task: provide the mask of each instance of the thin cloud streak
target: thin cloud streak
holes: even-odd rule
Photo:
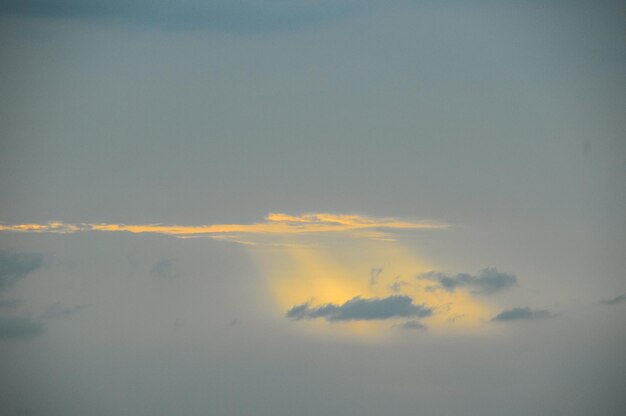
[[[232,233],[270,235],[288,235],[337,232],[342,232],[355,230],[382,229],[390,230],[395,229],[444,229],[450,227],[446,224],[426,221],[417,222],[402,220],[394,218],[380,218],[357,215],[339,215],[323,213],[304,214],[300,216],[294,216],[278,213],[269,213],[264,222],[249,224],[213,224],[194,226],[186,226],[158,224],[136,224],[84,223],[70,224],[54,221],[44,224],[24,224],[10,225],[0,224],[0,231],[37,233],[69,234],[89,231],[145,233],[168,235],[180,238],[198,237],[203,236],[210,237]]]
[[[600,303],[606,305],[614,305],[622,303],[626,303],[626,294],[622,294],[615,297],[608,299],[601,300]]]
[[[516,321],[529,320],[535,320],[546,319],[555,317],[554,314],[547,310],[534,310],[528,307],[520,307],[503,311],[491,319],[492,322]]]

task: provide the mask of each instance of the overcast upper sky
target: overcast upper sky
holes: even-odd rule
[[[626,257],[626,8],[618,1],[521,1],[183,0],[0,0],[0,414],[5,415],[56,415],[376,416],[623,415],[626,411]]]

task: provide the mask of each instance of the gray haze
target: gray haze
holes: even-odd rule
[[[181,224],[246,224],[260,221],[269,213],[325,212],[442,221],[451,228],[398,234],[402,244],[436,267],[429,278],[443,293],[467,291],[497,312],[476,331],[437,331],[422,320],[421,301],[401,295],[419,276],[387,276],[386,264],[366,264],[362,279],[377,289],[383,277],[393,279],[393,297],[353,300],[343,304],[299,304],[302,320],[275,305],[262,270],[246,245],[203,238],[179,239],[162,235],[86,232],[71,234],[0,232],[0,409],[1,415],[217,415],[343,415],[620,416],[625,414],[626,351],[626,138],[626,10],[620,2],[545,1],[391,2],[386,6],[350,1],[256,2],[254,1],[0,1],[0,223]],[[373,341],[302,331],[302,326],[398,316],[409,320],[389,323],[391,336]]]

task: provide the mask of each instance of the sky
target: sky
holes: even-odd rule
[[[626,382],[626,155],[626,8],[618,1],[505,1],[201,0],[0,0],[0,392],[2,415],[232,415],[236,416],[339,415],[623,415],[626,411],[623,387]]]

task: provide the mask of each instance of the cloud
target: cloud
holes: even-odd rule
[[[9,253],[4,251],[0,251],[0,290],[8,288],[16,282],[30,273],[40,268],[43,263],[43,255],[38,253]]]
[[[432,309],[421,305],[415,305],[410,297],[406,296],[395,295],[380,299],[376,298],[366,299],[355,297],[341,305],[331,304],[327,304],[317,307],[313,307],[308,303],[292,307],[286,314],[287,317],[297,320],[306,319],[324,318],[328,321],[382,320],[391,318],[402,317],[426,317],[432,315]]]
[[[253,0],[99,0],[7,0],[0,2],[0,13],[71,18],[112,19],[125,22],[147,24],[166,28],[185,29],[211,28],[227,31],[247,32],[288,30],[312,25],[334,20],[349,15],[365,8],[371,1],[357,2],[350,0],[309,0],[287,1],[267,0],[263,1]]]
[[[49,306],[38,318],[42,320],[59,319],[66,318],[85,309],[89,307],[89,305],[77,305],[69,307],[65,307],[60,304],[60,302],[58,302]]]
[[[416,320],[413,320],[405,322],[403,324],[399,325],[400,328],[406,330],[426,330],[427,328],[425,325]]]
[[[176,261],[175,259],[163,259],[156,262],[151,269],[151,274],[152,274],[161,278],[168,279],[172,279],[178,276],[175,269]]]
[[[550,311],[546,310],[533,310],[527,307],[522,307],[503,311],[490,320],[495,322],[500,321],[506,321],[529,320],[534,320],[545,319],[555,317]]]
[[[13,339],[25,339],[34,337],[40,335],[44,332],[44,325],[40,322],[34,321],[27,318],[4,318],[0,317],[0,340]]]
[[[408,286],[409,285],[407,282],[400,280],[397,278],[396,277],[397,280],[393,283],[388,286],[388,287],[392,292],[397,293],[401,291],[404,286]]]
[[[36,320],[26,317],[0,317],[0,340],[9,339],[26,339],[41,335],[45,332],[47,325],[47,320],[64,319],[89,307],[89,305],[77,305],[69,307],[64,307],[58,302],[47,307],[42,314],[38,316]]]
[[[382,268],[371,268],[370,271],[370,285],[376,285],[378,280],[378,277],[383,270]]]
[[[612,298],[602,300],[599,302],[605,305],[614,305],[626,302],[626,294],[622,294]]]
[[[0,299],[0,311],[3,310],[11,310],[16,308],[23,302],[19,299]]]
[[[464,273],[453,275],[447,275],[443,273],[433,271],[428,273],[422,274],[417,277],[420,279],[436,280],[441,287],[452,293],[456,288],[463,287],[467,287],[471,289],[473,293],[480,294],[488,294],[503,291],[511,288],[517,285],[517,279],[514,275],[506,273],[498,272],[496,268],[484,268],[479,274],[474,276]]]
[[[342,232],[360,230],[394,230],[441,229],[448,228],[446,224],[424,221],[410,221],[387,217],[383,218],[369,217],[361,215],[342,215],[323,213],[314,213],[295,216],[278,213],[269,213],[264,222],[249,224],[213,224],[193,226],[187,226],[156,224],[143,224],[133,225],[125,224],[91,223],[68,224],[55,221],[44,224],[22,224],[10,225],[0,224],[0,231],[39,233],[65,234],[90,231],[101,232],[114,232],[147,233],[167,235],[183,238],[196,237],[211,237],[234,234],[251,235],[289,235]]]

